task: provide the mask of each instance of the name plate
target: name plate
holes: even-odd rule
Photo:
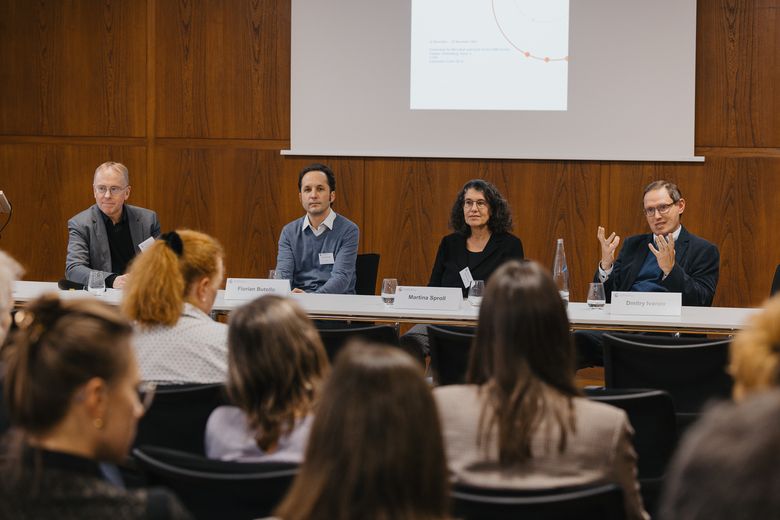
[[[658,292],[635,292],[613,291],[611,298],[610,314],[655,316],[681,316],[682,308],[681,297],[682,299],[682,293]]]
[[[283,296],[290,295],[290,280],[268,279],[227,278],[224,296],[224,300],[252,300],[261,296],[272,294]]]
[[[459,310],[463,301],[462,290],[458,288],[448,288],[408,286],[397,286],[393,307],[401,309],[440,310]]]

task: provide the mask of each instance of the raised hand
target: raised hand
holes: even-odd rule
[[[675,264],[675,258],[674,239],[670,233],[667,238],[659,235],[654,236],[657,249],[651,244],[648,244],[649,249],[655,256],[661,269],[665,275],[669,275]]]
[[[605,231],[604,227],[598,226],[597,236],[601,246],[601,258],[600,265],[605,271],[610,269],[614,262],[615,253],[620,241],[620,237],[613,232],[607,237],[605,237]]]

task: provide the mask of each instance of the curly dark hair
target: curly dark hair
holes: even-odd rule
[[[471,235],[471,228],[466,224],[464,214],[464,208],[465,194],[468,189],[474,189],[484,194],[490,209],[490,217],[488,221],[488,226],[492,234],[493,233],[509,232],[512,227],[512,219],[511,210],[507,201],[493,184],[487,181],[480,179],[472,179],[465,184],[459,192],[451,211],[449,226],[455,231],[467,237]]]

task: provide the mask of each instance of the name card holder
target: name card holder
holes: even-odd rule
[[[226,286],[224,296],[224,300],[252,300],[265,295],[273,294],[283,296],[287,296],[291,293],[290,280],[268,279],[228,278],[226,282]]]
[[[611,297],[611,302],[610,313],[622,315],[663,316],[681,316],[682,310],[681,293],[659,292],[637,292],[613,291]]]
[[[393,308],[404,309],[431,310],[459,310],[463,302],[462,290],[458,288],[446,288],[414,286],[397,286]]]

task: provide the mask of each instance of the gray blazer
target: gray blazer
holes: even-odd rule
[[[69,237],[67,250],[65,276],[68,280],[87,285],[90,272],[94,270],[102,271],[106,277],[113,273],[106,229],[99,207],[95,204],[68,220],[68,229]],[[160,233],[160,224],[155,212],[142,208],[125,204],[125,208],[130,228],[130,233],[136,254],[140,252],[138,245],[145,240],[151,237],[157,237]]]

